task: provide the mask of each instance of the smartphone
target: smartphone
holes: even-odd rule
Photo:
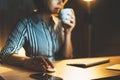
[[[1,76],[0,76],[0,80],[6,80]]]
[[[39,73],[35,74],[31,74],[30,77],[35,79],[38,80],[64,80],[62,78],[50,75],[49,75],[45,73]]]

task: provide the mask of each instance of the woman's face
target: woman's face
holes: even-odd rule
[[[63,8],[65,4],[68,0],[48,0],[48,7],[51,14],[55,14],[59,13],[59,11]]]

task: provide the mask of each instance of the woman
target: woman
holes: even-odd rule
[[[54,15],[59,15],[60,10],[63,9],[64,5],[66,4],[67,0],[34,0],[35,6],[36,4],[37,11],[35,12],[31,15],[25,18],[20,20],[17,24],[15,29],[11,33],[5,46],[2,50],[0,56],[2,64],[3,63],[9,64],[22,66],[28,69],[30,69],[38,71],[46,71],[49,67],[54,68],[54,67],[50,60],[55,60],[59,58],[72,58],[73,56],[72,52],[71,33],[75,25],[75,16],[73,15],[69,15],[70,19],[70,23],[69,23],[62,21],[57,17]],[[24,57],[17,54],[19,50],[23,46],[26,52],[26,56]]]

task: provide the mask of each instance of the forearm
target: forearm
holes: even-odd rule
[[[9,56],[6,62],[6,64],[16,65],[17,66],[22,66],[24,68],[36,71],[45,71],[50,67],[53,68],[54,68],[53,64],[52,64],[50,60],[49,62],[49,59],[45,57],[41,56],[35,57],[36,58],[24,57],[17,54],[11,54],[13,55]],[[49,67],[48,66],[49,64]]]
[[[73,51],[71,39],[71,33],[67,34],[65,34],[65,40],[63,48],[63,56],[66,58],[72,58],[73,56]]]
[[[10,55],[4,63],[6,64],[10,64],[14,65],[23,66],[25,60],[30,58],[25,56],[26,57],[24,57],[17,54],[13,54],[11,55]]]

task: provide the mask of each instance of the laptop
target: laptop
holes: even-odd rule
[[[67,63],[67,65],[80,67],[85,68],[97,65],[109,62],[111,60],[108,58],[91,58],[89,59],[88,59],[84,61],[79,61],[79,60],[75,62],[76,61],[72,62]]]

